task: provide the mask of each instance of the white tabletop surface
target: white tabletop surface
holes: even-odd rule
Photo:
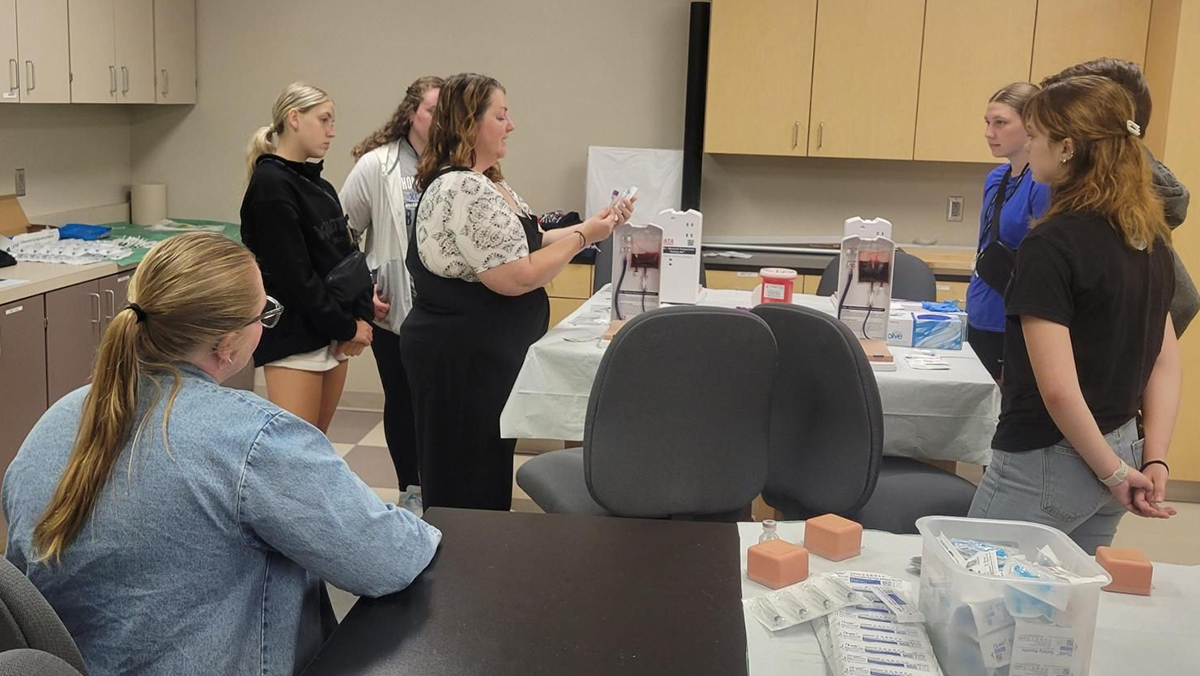
[[[1091,666],[1091,676],[1179,676],[1200,674],[1200,567],[1154,563],[1154,588],[1150,597],[1101,592]],[[745,613],[750,676],[831,676],[809,623],[772,633]],[[842,562],[832,562],[810,555],[810,574],[844,570],[881,572],[912,582],[915,597],[919,591],[919,577],[907,571],[911,558],[922,554],[921,536],[864,531],[862,555]],[[745,570],[747,548],[756,543],[763,527],[758,523],[740,523],[740,567]],[[778,531],[782,539],[802,544],[804,522],[779,522]],[[743,599],[771,591],[742,577]]]

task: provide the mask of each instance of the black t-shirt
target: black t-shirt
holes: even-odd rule
[[[1032,370],[1021,324],[1023,314],[1068,326],[1082,394],[1102,433],[1107,434],[1134,417],[1141,406],[1142,395],[1161,348],[1166,318],[1175,285],[1173,263],[1168,245],[1157,241],[1152,251],[1140,251],[1126,245],[1118,232],[1104,218],[1090,214],[1062,214],[1032,229],[1019,246],[1013,278],[1005,295],[1006,326],[1001,415],[992,446],[1003,451],[1027,451],[1054,445],[1064,438],[1045,407]]]

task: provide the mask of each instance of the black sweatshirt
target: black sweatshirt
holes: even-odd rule
[[[283,304],[285,310],[276,326],[265,331],[253,357],[257,367],[285,357],[315,350],[335,341],[349,341],[356,333],[356,316],[329,295],[323,281],[331,269],[356,250],[334,186],[320,177],[323,163],[292,162],[273,155],[264,155],[258,160],[241,207],[241,235],[244,243],[255,255],[261,270],[266,292]],[[369,300],[359,306],[371,308]]]

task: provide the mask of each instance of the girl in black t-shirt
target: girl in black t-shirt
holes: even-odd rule
[[[993,442],[994,456],[972,504],[970,516],[1033,521],[1060,528],[1091,554],[1097,546],[1110,544],[1125,510],[1144,517],[1168,518],[1175,510],[1161,505],[1169,472],[1165,461],[1177,411],[1181,386],[1180,363],[1174,331],[1169,330],[1168,310],[1175,283],[1163,206],[1154,193],[1130,95],[1109,79],[1090,76],[1067,79],[1047,87],[1029,101],[1024,113],[1032,177],[1052,187],[1049,211],[1032,229],[1018,251],[1015,273],[1006,293],[1005,373],[1001,416]],[[1141,410],[1146,438],[1139,440],[1135,418]]]

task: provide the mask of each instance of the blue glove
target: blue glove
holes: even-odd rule
[[[106,236],[111,232],[112,228],[108,226],[101,226],[75,223],[72,223],[61,226],[58,230],[60,239],[77,239],[90,241],[100,239]]]
[[[935,302],[925,301],[921,304],[923,309],[935,312],[952,313],[961,313],[966,311],[959,307],[956,301]]]

